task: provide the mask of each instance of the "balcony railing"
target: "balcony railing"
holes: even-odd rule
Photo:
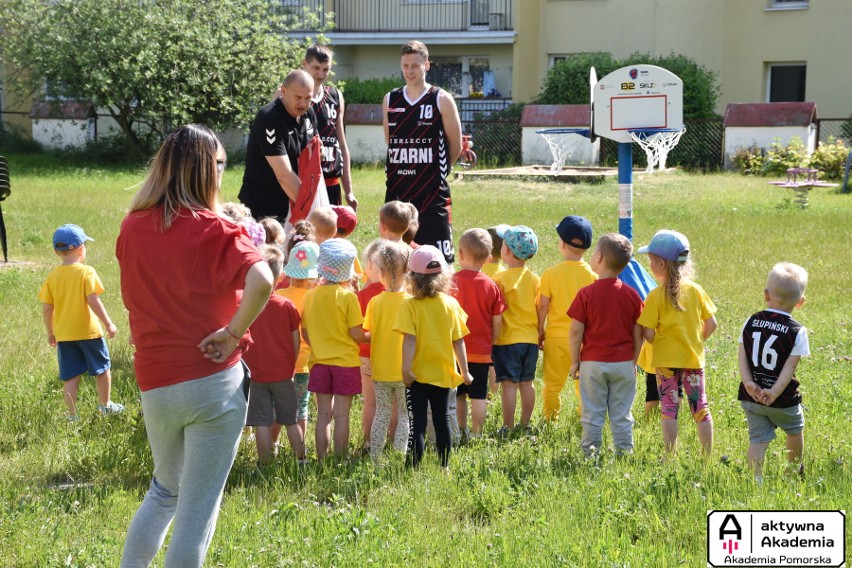
[[[328,31],[339,33],[354,32],[446,32],[509,31],[513,29],[513,9],[515,0],[280,0],[282,10],[292,28],[299,31],[314,31],[305,27],[305,14],[318,14],[320,27],[330,26]],[[328,12],[333,12],[333,21],[327,18]]]

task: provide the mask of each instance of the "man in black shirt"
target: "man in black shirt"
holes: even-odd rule
[[[290,72],[281,87],[281,96],[260,109],[251,125],[246,152],[246,166],[239,198],[251,211],[254,218],[273,217],[283,223],[289,211],[289,199],[295,201],[299,191],[298,158],[302,150],[314,136],[316,120],[310,106],[314,83],[313,78],[302,69]]]

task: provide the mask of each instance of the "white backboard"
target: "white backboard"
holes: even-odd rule
[[[605,76],[596,83],[591,97],[593,101],[593,128],[596,135],[612,139],[619,142],[632,142],[628,130],[649,129],[680,129],[683,125],[683,84],[679,77],[661,67],[649,65],[634,65],[621,68]]]

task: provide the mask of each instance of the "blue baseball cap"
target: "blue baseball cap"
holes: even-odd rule
[[[74,224],[65,224],[56,230],[53,236],[53,245],[55,250],[66,251],[79,246],[88,241],[95,241],[91,237],[87,236],[82,228]]]
[[[519,259],[526,260],[530,258],[536,254],[538,250],[538,242],[537,237],[532,229],[524,225],[514,226],[505,226],[501,225],[496,228],[497,233],[503,240],[512,253]]]
[[[666,260],[672,262],[685,262],[688,258],[690,245],[686,236],[678,232],[670,230],[659,230],[653,237],[648,245],[639,248],[637,252],[641,254],[653,254]]]
[[[592,241],[592,227],[590,221],[582,216],[571,215],[563,218],[561,222],[556,226],[556,230],[561,240],[570,245],[580,249],[587,249],[591,247]]]
[[[357,249],[350,241],[340,238],[332,238],[322,243],[319,248],[318,265],[318,276],[330,282],[345,282],[350,280],[353,276],[353,264],[357,254]]]

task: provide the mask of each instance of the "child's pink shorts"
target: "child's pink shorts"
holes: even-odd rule
[[[315,364],[310,371],[310,376],[308,386],[308,391],[316,393],[349,396],[357,395],[361,393],[361,374],[360,367],[347,367],[319,364]]]

